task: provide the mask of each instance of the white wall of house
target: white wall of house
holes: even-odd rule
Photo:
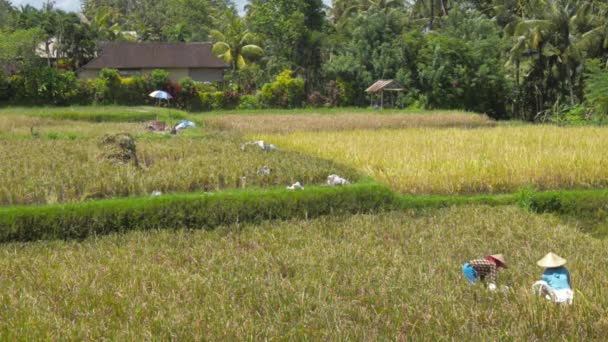
[[[87,69],[86,70],[82,70],[78,72],[78,78],[85,80],[88,80],[93,79],[98,77],[99,71],[100,70]]]
[[[223,81],[223,69],[212,69],[198,68],[196,69],[190,69],[189,75],[194,81],[205,82],[218,82]]]

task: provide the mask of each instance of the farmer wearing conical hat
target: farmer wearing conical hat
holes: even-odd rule
[[[540,294],[545,295],[547,299],[552,300],[558,303],[566,303],[571,304],[573,300],[573,293],[571,284],[571,280],[569,272],[564,266],[567,260],[563,258],[551,252],[550,252],[537,262],[537,265],[545,268],[540,281],[538,281],[533,285],[533,289]]]
[[[504,256],[501,254],[488,255],[484,260],[483,258],[470,260],[464,264],[462,269],[465,276],[472,285],[478,281],[488,281],[488,288],[492,291],[496,290],[497,272],[499,268],[507,268]]]

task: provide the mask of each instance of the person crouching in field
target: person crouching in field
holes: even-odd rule
[[[551,252],[550,252],[537,262],[537,265],[545,268],[540,281],[534,282],[532,289],[534,293],[545,296],[549,300],[559,303],[572,304],[574,293],[572,289],[570,275],[568,270],[564,266],[567,260],[563,258]]]
[[[462,270],[469,283],[474,284],[479,281],[488,282],[488,289],[492,291],[496,290],[497,272],[499,268],[507,268],[507,267],[503,254],[495,254],[487,256],[485,259],[474,259],[464,263]]]

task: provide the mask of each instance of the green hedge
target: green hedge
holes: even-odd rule
[[[608,190],[584,190],[582,191],[560,191],[537,193],[531,194],[526,206],[531,210],[540,213],[554,213],[566,218],[577,220],[581,230],[590,233],[596,237],[601,238],[608,238]]]
[[[465,196],[399,196],[386,187],[372,182],[367,182],[344,187],[308,187],[303,191],[288,191],[283,189],[263,190],[238,190],[218,193],[196,194],[174,194],[157,197],[143,197],[116,199],[59,205],[10,207],[0,208],[0,242],[47,240],[52,239],[81,239],[93,235],[125,232],[133,230],[151,230],[171,228],[202,229],[209,230],[221,225],[277,219],[306,219],[323,215],[361,213],[400,209],[418,209],[477,204],[490,205],[509,205],[517,203],[539,213],[551,212],[597,223],[592,230],[602,230],[608,220],[608,190],[534,192],[526,190],[516,194]]]
[[[159,113],[94,113],[72,112],[65,112],[61,113],[57,113],[49,116],[50,117],[58,119],[94,122],[144,122],[154,120],[159,117]],[[164,117],[176,120],[181,120],[187,118],[184,114],[177,112],[166,113],[161,116]]]
[[[50,239],[80,239],[88,236],[130,231],[171,228],[212,229],[217,226],[244,222],[257,222],[270,219],[312,218],[320,215],[371,212],[394,207],[396,202],[396,196],[384,186],[370,183],[338,188],[322,187],[308,187],[303,191],[292,192],[282,189],[263,191],[235,191],[212,194],[183,194],[154,197],[118,199],[71,204],[29,207],[18,207],[0,208],[0,242],[45,240]]]
[[[457,205],[489,205],[494,206],[516,204],[518,201],[518,194],[500,194],[498,195],[486,195],[464,196],[453,196],[431,195],[422,196],[406,195],[401,196],[398,201],[400,208],[405,209],[434,208],[447,207]]]
[[[536,212],[542,213],[549,212],[583,218],[604,219],[608,218],[608,190],[582,190],[578,191],[555,191],[534,193],[530,195],[529,208]]]

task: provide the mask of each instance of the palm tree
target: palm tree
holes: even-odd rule
[[[375,9],[382,11],[385,14],[389,14],[393,10],[403,6],[403,0],[334,0],[332,6],[332,12],[335,22],[340,23],[346,18],[356,13],[366,12]]]
[[[506,26],[505,31],[506,36],[513,38],[513,44],[509,54],[507,65],[514,65],[516,69],[516,85],[519,90],[520,83],[520,68],[522,60],[527,60],[531,71],[525,76],[526,80],[538,85],[539,90],[536,105],[537,113],[545,110],[545,104],[543,98],[552,99],[556,104],[561,95],[560,90],[567,91],[570,105],[574,105],[577,100],[574,89],[575,78],[580,79],[584,53],[592,42],[596,42],[599,37],[603,38],[601,26],[591,29],[592,26],[584,24],[589,22],[591,13],[587,3],[573,5],[568,3],[564,4],[552,2],[535,13],[531,12],[535,19],[519,19]],[[550,93],[549,89],[556,89],[555,93]]]
[[[250,63],[259,59],[264,56],[264,51],[260,46],[255,44],[259,40],[257,36],[249,31],[245,26],[241,18],[233,14],[228,15],[229,22],[224,29],[224,33],[217,30],[211,30],[210,35],[215,43],[214,43],[212,52],[231,66],[233,71],[245,67]]]
[[[428,19],[429,21],[428,29],[433,31],[434,25],[434,21],[437,16],[447,16],[449,12],[448,0],[415,0],[411,9],[414,16],[423,19]]]

